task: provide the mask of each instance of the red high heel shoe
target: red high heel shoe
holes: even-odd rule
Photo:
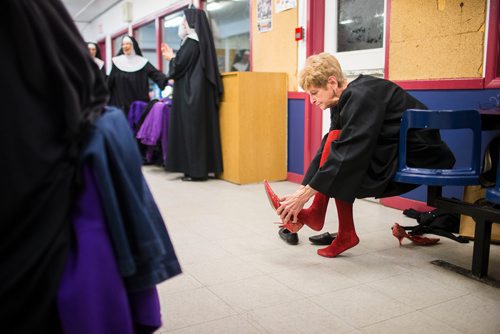
[[[398,223],[394,223],[392,227],[392,232],[393,236],[397,238],[401,247],[402,243],[402,239],[407,238],[417,245],[425,246],[437,244],[436,243],[441,239],[437,238],[432,238],[424,237],[413,235],[408,234]]]
[[[264,184],[267,197],[271,206],[274,210],[277,210],[280,205],[280,201],[279,198],[274,192],[267,181],[268,180],[264,180]]]
[[[268,180],[264,180],[264,184],[267,197],[271,206],[274,210],[278,209],[280,205],[280,201],[278,196],[272,189],[267,181]],[[290,223],[291,222],[284,224],[283,223],[279,223],[279,228],[284,228],[288,230],[293,233],[296,233],[305,225],[299,222]]]

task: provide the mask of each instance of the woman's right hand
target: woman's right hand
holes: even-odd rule
[[[297,222],[298,215],[310,198],[314,196],[318,192],[308,185],[305,186],[300,186],[296,192],[292,194],[283,196],[280,200],[280,205],[277,210],[278,214],[284,225],[289,222],[293,223]]]

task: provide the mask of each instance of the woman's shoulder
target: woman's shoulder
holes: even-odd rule
[[[388,93],[394,89],[398,87],[395,83],[385,79],[376,77],[370,75],[366,75],[360,74],[354,81],[350,82],[346,90],[350,95],[359,96],[364,96],[374,94],[378,95]]]

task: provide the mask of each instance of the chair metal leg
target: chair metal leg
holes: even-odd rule
[[[441,198],[442,196],[442,186],[433,186],[429,185],[427,191],[427,205],[432,207],[436,207],[436,199]]]
[[[480,278],[487,276],[488,272],[489,256],[491,236],[492,225],[491,221],[475,218],[476,223],[475,226],[474,245],[473,249],[472,270],[472,274]]]

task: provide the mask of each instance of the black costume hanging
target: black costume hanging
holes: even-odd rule
[[[58,333],[60,329],[57,313],[55,297],[70,241],[70,212],[74,203],[77,185],[76,179],[80,146],[90,124],[100,115],[107,100],[107,93],[103,79],[93,61],[81,36],[63,5],[57,0],[6,0],[0,12],[0,43],[2,47],[2,79],[0,83],[0,92],[4,111],[0,131],[1,140],[0,195],[2,199],[0,210],[0,325],[4,333]]]
[[[185,40],[175,57],[171,60],[168,77],[174,79],[174,89],[172,103],[172,108],[168,136],[166,170],[176,172],[182,172],[194,178],[206,179],[209,173],[222,173],[222,159],[219,124],[219,103],[223,88],[217,63],[217,59],[211,30],[205,13],[197,9],[191,8],[184,11],[189,27],[196,31],[199,41],[189,38]]]

